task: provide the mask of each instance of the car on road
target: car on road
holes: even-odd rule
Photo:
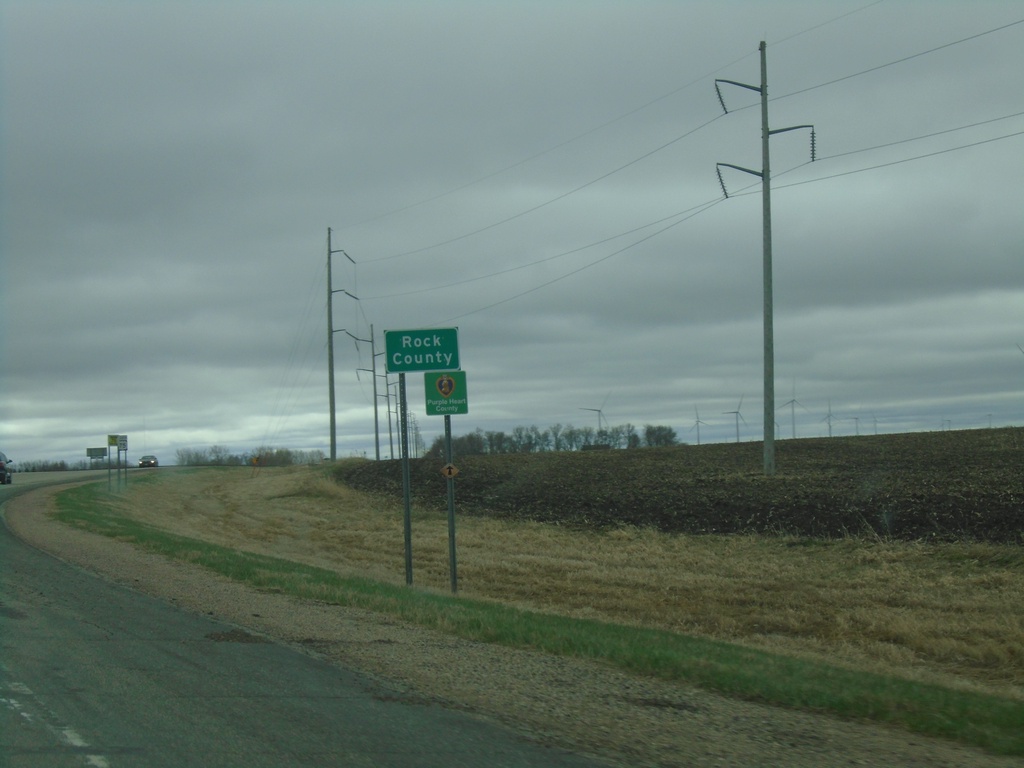
[[[156,456],[150,455],[146,455],[141,457],[138,463],[138,467],[158,467],[158,460]]]
[[[14,463],[4,454],[0,451],[0,484],[11,484],[12,480],[12,474],[10,465]]]

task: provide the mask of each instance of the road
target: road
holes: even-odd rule
[[[579,768],[604,764],[536,744],[491,723],[405,694],[362,675],[208,617],[187,613],[169,604],[110,583],[26,545],[0,526],[0,766],[35,768],[81,765],[95,768],[184,766],[255,767],[308,766],[382,767],[529,766]],[[0,502],[46,480],[20,475],[13,486],[0,488]]]

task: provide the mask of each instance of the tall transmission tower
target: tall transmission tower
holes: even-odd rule
[[[759,45],[761,76],[760,87],[724,79],[715,79],[715,89],[724,112],[728,113],[719,85],[723,83],[736,86],[757,92],[761,97],[762,141],[762,171],[757,171],[726,163],[717,163],[716,170],[724,195],[729,197],[721,173],[721,167],[730,168],[760,177],[762,181],[763,233],[763,288],[764,378],[764,475],[771,476],[776,474],[775,451],[774,346],[770,183],[770,166],[769,137],[774,134],[801,129],[811,129],[811,160],[815,160],[815,137],[813,125],[801,125],[778,129],[769,129],[766,43],[762,40]]]
[[[335,461],[337,457],[336,436],[336,418],[335,395],[334,366],[334,335],[336,331],[333,326],[333,297],[334,293],[342,292],[352,296],[349,292],[342,289],[334,290],[332,283],[332,254],[341,253],[354,265],[354,261],[343,249],[332,249],[331,228],[327,229],[327,317],[329,400],[330,422],[330,461]]]
[[[385,353],[376,353],[374,327],[371,323],[369,327],[370,339],[359,338],[347,330],[343,331],[357,343],[358,350],[358,342],[370,343],[371,353],[371,368],[357,368],[357,378],[359,370],[371,373],[372,377],[374,405],[375,457],[379,462],[380,458],[379,400],[378,387],[378,379],[381,375],[376,373],[376,358]],[[386,374],[384,376],[386,382]]]

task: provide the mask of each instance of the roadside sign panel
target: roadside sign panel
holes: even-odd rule
[[[460,368],[457,327],[443,329],[422,329],[384,332],[386,351],[386,369],[388,373],[403,373],[410,372],[456,370]]]
[[[456,415],[468,413],[468,396],[466,384],[466,371],[458,371],[438,372],[425,373],[424,382],[426,410],[427,415]]]
[[[412,586],[411,521],[411,500],[408,446],[408,431],[407,402],[405,374],[409,372],[458,372],[461,367],[459,356],[457,327],[437,329],[422,329],[384,332],[386,373],[399,373],[399,391],[403,478],[406,584]],[[456,407],[450,400],[457,386],[450,377],[442,384],[434,384],[443,410],[433,411],[445,415],[447,453],[451,453],[449,408]],[[453,593],[456,588],[454,552],[454,538],[453,483],[449,479],[449,537]]]

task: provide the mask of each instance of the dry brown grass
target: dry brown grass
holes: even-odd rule
[[[678,536],[631,528],[587,533],[553,526],[459,516],[457,524],[459,589],[462,596],[496,601],[545,612],[657,628],[732,641],[787,654],[811,656],[855,668],[1024,697],[1024,553],[1018,547],[981,544],[915,544],[858,540],[817,541],[749,536]],[[161,472],[154,483],[135,483],[123,500],[133,516],[181,534],[397,584],[405,583],[402,507],[337,485],[312,468],[277,470],[207,470],[189,473]],[[443,514],[413,510],[414,581],[417,587],[446,591],[449,585],[447,520]]]

